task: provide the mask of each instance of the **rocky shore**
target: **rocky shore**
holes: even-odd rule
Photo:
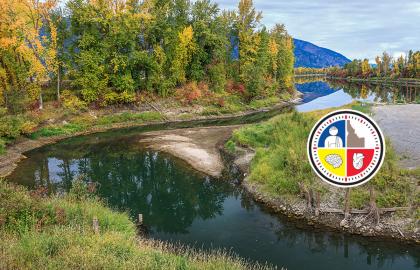
[[[229,171],[235,173],[239,176],[242,187],[251,194],[254,200],[263,204],[277,213],[305,222],[310,225],[343,232],[365,236],[388,239],[396,239],[404,242],[416,244],[420,244],[420,229],[409,227],[413,223],[412,219],[403,217],[394,212],[381,213],[379,224],[371,217],[359,210],[354,209],[350,212],[350,216],[345,219],[344,212],[330,211],[337,208],[340,197],[344,197],[344,190],[325,184],[331,195],[325,200],[321,201],[318,211],[308,205],[303,196],[294,198],[284,198],[264,192],[262,186],[257,183],[251,182],[248,176],[250,165],[254,152],[252,149],[242,148],[237,149],[232,153],[221,147],[219,149],[222,153]]]

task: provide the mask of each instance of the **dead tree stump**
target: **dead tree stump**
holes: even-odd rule
[[[95,234],[99,234],[100,229],[99,224],[98,218],[96,216],[92,218],[94,219],[93,220],[92,227]]]

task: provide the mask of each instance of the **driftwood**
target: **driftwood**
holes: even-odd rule
[[[381,213],[391,212],[402,211],[407,211],[411,208],[409,207],[394,207],[392,208],[377,208],[380,214]],[[324,209],[319,210],[324,213],[334,213],[343,214],[344,216],[345,212],[342,209],[334,208],[328,208]],[[349,212],[351,214],[368,214],[371,212],[370,209],[350,209]]]
[[[145,101],[146,103],[155,110],[160,113],[165,120],[169,120],[161,110],[160,110],[154,105],[150,102],[146,100]]]

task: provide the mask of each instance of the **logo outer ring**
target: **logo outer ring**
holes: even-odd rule
[[[355,110],[347,109],[342,109],[331,112],[321,118],[313,127],[309,135],[307,143],[307,154],[309,161],[310,165],[317,175],[319,177],[325,182],[336,187],[347,188],[359,186],[371,180],[377,173],[381,167],[383,163],[385,155],[386,147],[384,141],[384,137],[382,132],[379,127],[374,121],[373,119],[365,114]],[[311,145],[315,132],[324,121],[330,117],[342,113],[354,114],[367,120],[379,135],[380,146],[382,150],[381,150],[380,154],[379,161],[375,166],[373,170],[365,177],[355,182],[349,183],[339,183],[324,176],[316,166],[314,162],[311,150]]]

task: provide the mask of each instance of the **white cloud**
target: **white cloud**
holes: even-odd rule
[[[254,4],[258,10],[263,11],[263,21],[266,25],[271,26],[278,22],[284,23],[289,31],[293,36],[339,52],[351,59],[358,58],[367,58],[372,60],[386,49],[391,55],[405,53],[410,49],[420,50],[420,3],[416,0],[402,0],[398,1],[390,0],[375,1],[357,0],[348,1],[340,0],[298,0],[290,1],[254,0]],[[236,8],[238,1],[216,0],[222,8]]]

